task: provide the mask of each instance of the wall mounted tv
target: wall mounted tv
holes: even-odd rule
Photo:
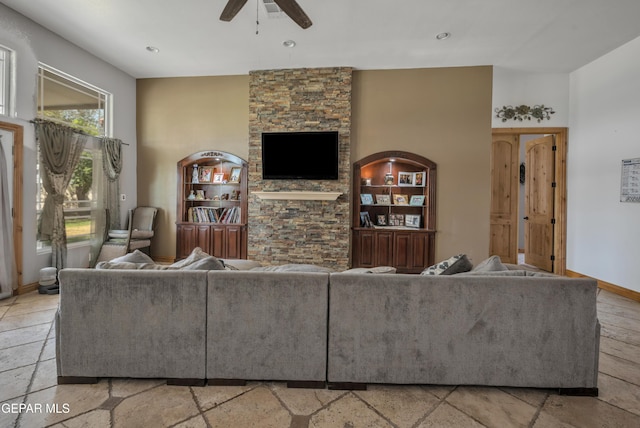
[[[320,180],[337,180],[339,167],[338,156],[338,131],[320,131],[318,132],[274,132],[262,133],[262,163],[263,179],[297,179]]]

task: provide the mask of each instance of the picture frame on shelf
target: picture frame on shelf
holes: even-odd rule
[[[399,172],[398,175],[398,186],[414,186],[414,173],[410,172]]]
[[[389,205],[391,204],[391,200],[390,195],[386,194],[375,194],[376,204],[381,205]]]
[[[363,205],[373,205],[374,203],[372,194],[371,194],[364,193],[360,195],[361,203]]]
[[[377,225],[380,226],[387,226],[387,218],[385,214],[380,214],[378,215],[377,216]]]
[[[223,173],[214,173],[213,176],[213,183],[220,184],[224,183],[225,174]]]
[[[423,206],[425,201],[425,196],[423,195],[411,195],[409,202],[409,205],[414,206]]]
[[[370,216],[368,212],[361,212],[360,215],[361,225],[362,227],[371,228],[373,227],[373,224],[370,218]]]
[[[393,185],[394,181],[394,177],[392,173],[387,173],[384,178],[384,185],[389,185],[389,186]]]
[[[408,214],[406,215],[405,216],[405,226],[415,228],[420,228],[421,216],[419,215]]]
[[[203,166],[199,168],[198,181],[200,183],[211,183],[215,168],[211,166]]]
[[[418,172],[414,173],[413,183],[415,183],[413,185],[417,187],[425,187],[426,185],[426,171],[420,171],[422,172]]]
[[[404,194],[393,194],[393,204],[398,205],[408,205],[409,203],[408,195]]]
[[[404,226],[405,220],[405,216],[402,214],[389,214],[388,221],[389,226]]]
[[[229,183],[240,183],[241,167],[232,167],[230,173],[229,179]]]

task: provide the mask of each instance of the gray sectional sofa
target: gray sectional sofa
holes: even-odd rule
[[[101,377],[167,378],[170,383],[191,384],[233,384],[249,380],[300,381],[301,385],[356,389],[372,383],[405,384],[460,384],[552,388],[571,393],[597,394],[599,327],[596,311],[596,284],[595,280],[529,276],[527,272],[442,276],[312,272],[117,270],[64,269],[60,273],[60,303],[56,326],[59,383],[94,381]]]

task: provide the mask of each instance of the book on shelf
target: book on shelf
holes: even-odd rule
[[[197,223],[220,223],[224,224],[239,223],[241,218],[241,208],[239,207],[222,208],[212,207],[192,207],[188,209],[187,215],[188,217],[187,221]]]

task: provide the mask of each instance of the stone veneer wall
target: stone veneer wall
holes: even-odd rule
[[[288,263],[308,263],[340,270],[346,269],[349,263],[351,170],[350,163],[351,101],[352,69],[344,67],[330,68],[251,71],[249,81],[249,199],[248,258],[270,266]],[[339,180],[262,180],[261,132],[280,132],[285,131],[339,131]],[[255,191],[329,191],[343,194],[335,201],[262,200],[251,193]],[[304,146],[295,158],[297,162],[313,162],[313,147]]]

